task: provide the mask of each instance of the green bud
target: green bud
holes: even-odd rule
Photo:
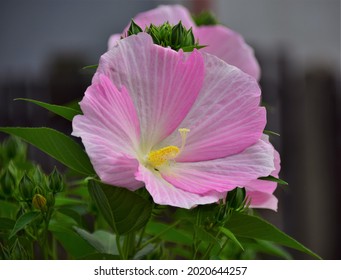
[[[199,26],[206,25],[206,26],[211,25],[216,25],[219,23],[217,19],[212,13],[208,11],[204,11],[198,15],[194,15],[192,16],[194,21],[198,27]]]
[[[186,36],[186,31],[180,20],[180,22],[177,25],[173,26],[171,34],[171,44],[174,46],[181,46],[181,45],[184,40]]]
[[[1,194],[5,197],[12,197],[13,191],[16,185],[16,179],[14,175],[12,173],[8,167],[1,175],[0,178],[0,186]]]
[[[156,26],[152,24],[146,28],[145,32],[149,34],[152,38],[154,43],[161,46],[166,47],[171,47],[172,49],[177,51],[181,49],[186,52],[188,52],[204,47],[199,45],[198,42],[195,42],[195,38],[193,32],[191,28],[187,30],[180,21],[179,23],[174,26],[171,25],[167,22],[159,26]]]
[[[240,210],[244,208],[245,204],[246,193],[245,188],[240,188],[238,187],[228,192],[227,195],[226,202],[229,208],[235,209],[236,210]]]
[[[31,201],[33,196],[34,184],[30,177],[25,173],[19,183],[19,193],[22,199],[26,201]]]
[[[142,28],[134,22],[134,21],[132,18],[130,26],[127,33],[127,36],[135,35],[141,32],[143,32]]]
[[[54,193],[55,194],[59,192],[63,191],[63,190],[65,186],[64,181],[62,176],[58,171],[56,167],[55,167],[53,171],[51,173],[48,178],[49,182],[48,186],[50,191]]]
[[[45,197],[39,194],[35,194],[32,199],[32,203],[33,207],[44,212],[47,210],[47,201]]]
[[[25,161],[26,159],[27,146],[18,138],[14,137],[11,137],[6,140],[3,143],[2,149],[2,153],[3,153],[5,158],[4,160],[8,162],[12,160]]]

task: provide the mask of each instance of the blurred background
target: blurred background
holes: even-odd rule
[[[106,51],[108,37],[114,33],[120,33],[134,15],[162,4],[182,4],[195,13],[208,9],[212,10],[221,23],[242,34],[247,42],[254,48],[262,69],[261,84],[264,102],[268,107],[268,129],[280,133],[280,137],[272,136],[271,141],[281,154],[282,162],[281,177],[290,184],[286,187],[280,187],[275,191],[280,203],[278,213],[262,210],[262,215],[299,241],[326,259],[341,259],[341,185],[338,175],[341,170],[341,118],[340,63],[340,0],[254,0],[162,1],[128,0],[124,1],[106,0],[32,0],[28,1],[10,0],[0,0],[0,126],[48,126],[70,133],[71,129],[68,123],[31,104],[21,101],[12,101],[18,97],[32,98],[57,104],[64,104],[82,96],[91,79],[93,71],[80,69],[84,66],[98,63],[99,56]],[[56,162],[30,146],[30,158],[40,163],[46,171],[51,171]],[[308,256],[293,252],[295,258],[308,258]],[[7,135],[1,134],[0,141]]]

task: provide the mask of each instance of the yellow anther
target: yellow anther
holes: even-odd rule
[[[181,152],[185,146],[187,134],[190,130],[186,128],[180,128],[178,130],[180,134],[182,139],[182,143],[180,148],[176,146],[170,145],[172,146],[167,146],[160,149],[151,151],[148,155],[147,157],[147,161],[149,165],[155,169],[160,166],[166,163],[170,160],[174,160]]]
[[[158,150],[152,151],[148,154],[148,158],[147,159],[149,164],[154,167],[154,168],[164,164],[165,163],[169,160],[171,160],[173,159],[179,154],[180,150],[177,146],[167,146]]]

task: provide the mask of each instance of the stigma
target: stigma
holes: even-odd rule
[[[180,128],[178,130],[181,136],[182,140],[181,146],[180,148],[176,146],[173,145],[167,146],[157,150],[153,150],[149,153],[147,157],[147,161],[148,165],[158,171],[158,167],[162,166],[172,161],[174,162],[176,157],[181,153],[184,148],[186,141],[187,135],[190,130],[186,128]]]

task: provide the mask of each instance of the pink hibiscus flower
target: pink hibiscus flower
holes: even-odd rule
[[[178,5],[162,5],[157,8],[144,12],[138,14],[134,19],[134,20],[143,30],[152,23],[155,25],[160,25],[167,21],[173,25],[178,24],[180,20],[184,26],[188,29],[192,27],[195,38],[199,40],[199,44],[207,46],[200,50],[215,55],[229,64],[233,65],[241,69],[241,70],[259,80],[260,76],[260,67],[254,55],[254,51],[250,46],[246,44],[242,36],[234,31],[222,25],[196,26],[189,12],[185,7]],[[109,49],[115,45],[122,35],[120,34],[115,34],[110,37],[108,44]],[[129,27],[128,25],[123,32],[123,38]]]
[[[216,202],[222,194],[239,186],[244,186],[262,176],[267,176],[275,170],[272,145],[262,139],[262,134],[266,121],[266,113],[264,108],[259,106],[260,100],[260,91],[257,81],[237,68],[226,63],[212,55],[195,50],[191,53],[178,52],[154,44],[151,37],[144,32],[121,40],[112,48],[102,56],[96,73],[80,104],[83,114],[75,117],[73,121],[73,135],[81,137],[86,150],[100,179],[106,183],[134,190],[145,186],[155,203],[186,208],[190,208],[196,205]]]

